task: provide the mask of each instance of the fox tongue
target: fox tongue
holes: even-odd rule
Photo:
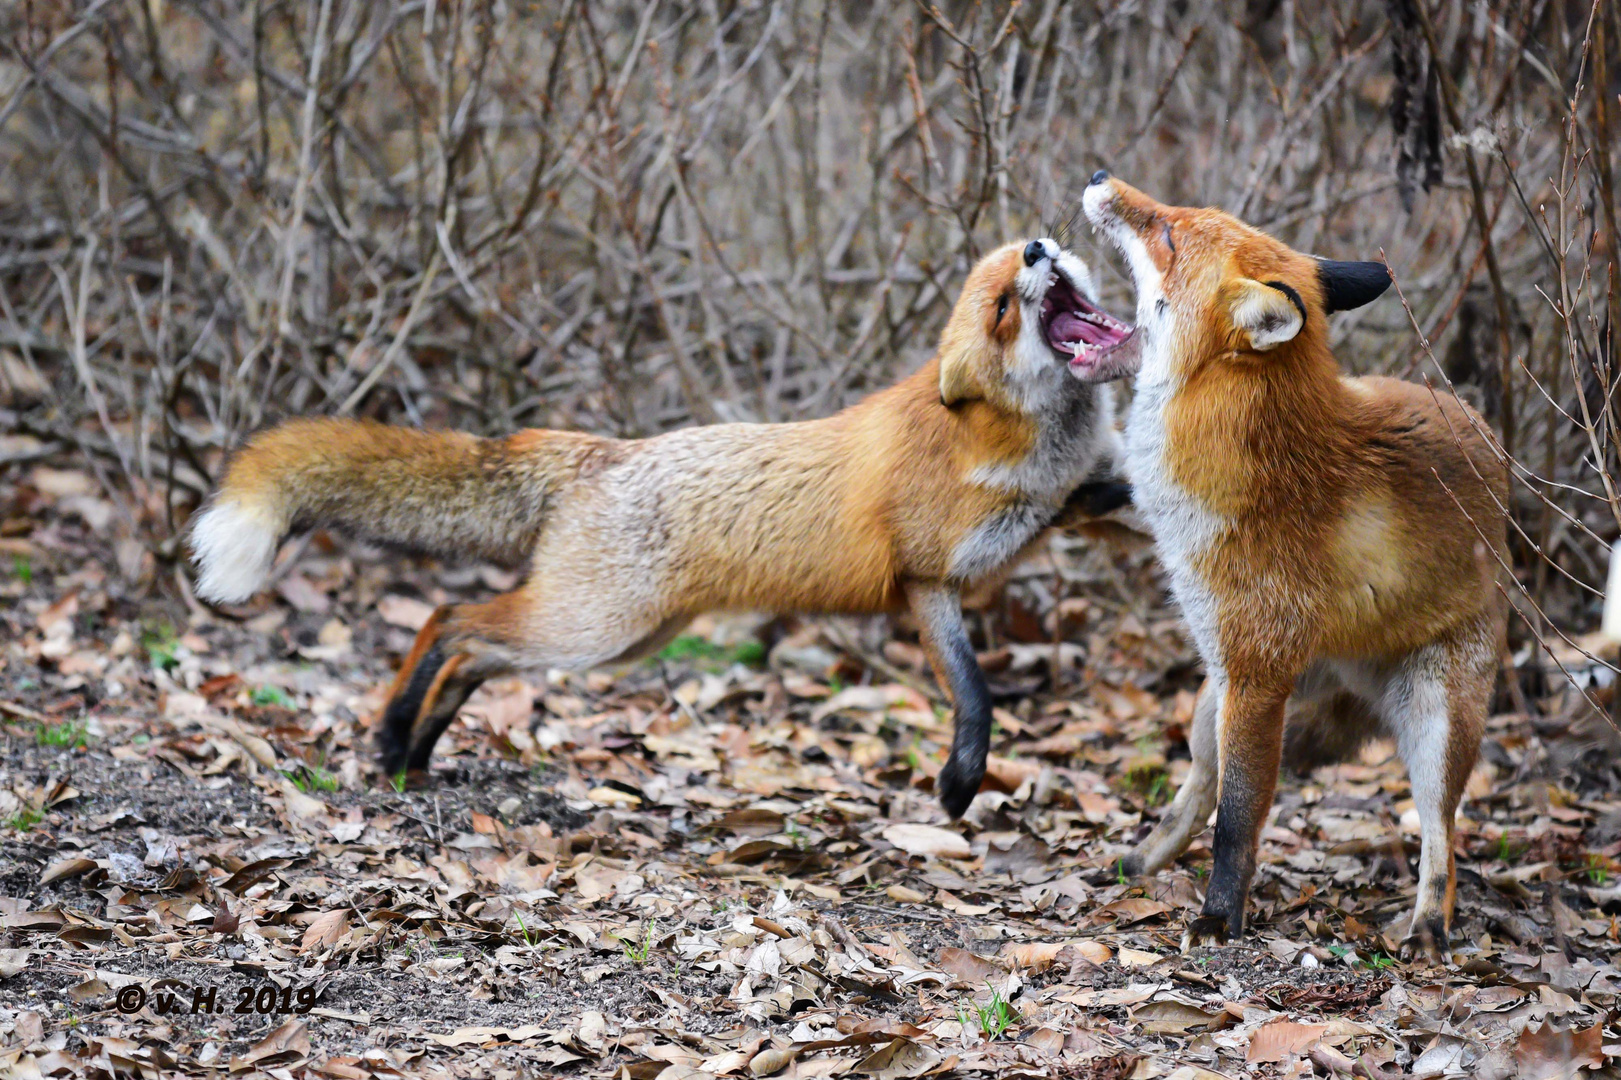
[[[1054,316],[1048,328],[1049,339],[1056,342],[1086,341],[1093,344],[1097,339],[1097,328],[1072,311],[1063,311]]]

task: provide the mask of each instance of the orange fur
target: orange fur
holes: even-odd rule
[[[1324,725],[1379,725],[1397,736],[1426,823],[1414,935],[1444,943],[1452,915],[1451,820],[1478,748],[1507,615],[1495,578],[1506,541],[1498,505],[1507,501],[1507,477],[1478,417],[1466,405],[1399,380],[1343,378],[1327,344],[1330,284],[1343,288],[1347,265],[1360,277],[1360,303],[1377,295],[1376,266],[1321,263],[1216,210],[1168,207],[1101,173],[1086,194],[1087,215],[1128,256],[1138,288],[1143,367],[1126,434],[1126,459],[1141,513],[1151,524],[1217,691],[1201,713],[1218,734],[1201,736],[1204,753],[1176,804],[1134,859],[1134,869],[1151,872],[1184,849],[1219,796],[1216,866],[1203,912],[1188,940],[1221,939],[1242,929],[1245,895],[1283,749],[1285,720]],[[1358,729],[1323,740],[1349,746],[1371,732]],[[1327,706],[1349,691],[1361,696],[1365,707]]]
[[[370,539],[445,555],[494,559],[528,569],[517,591],[487,603],[443,608],[423,631],[394,688],[385,734],[390,765],[423,764],[435,738],[479,681],[515,667],[582,667],[637,658],[657,649],[698,613],[717,609],[869,614],[923,605],[928,648],[957,667],[944,672],[954,698],[972,698],[988,733],[988,701],[954,608],[956,593],[1008,565],[1061,513],[1070,494],[1106,460],[1114,436],[1108,391],[1071,377],[1044,337],[1042,300],[1073,256],[1041,240],[1044,261],[1031,262],[1029,245],[1009,245],[987,256],[971,271],[933,360],[904,381],[826,419],[774,425],[728,423],[631,442],[555,431],[525,431],[497,441],[392,428],[360,421],[298,420],[259,435],[236,455],[214,500],[194,530],[204,596],[236,598],[251,590],[274,548],[262,541],[301,527],[332,524]],[[948,775],[947,804],[959,813],[979,784],[983,747]]]

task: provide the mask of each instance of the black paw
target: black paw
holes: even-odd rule
[[[1219,947],[1227,944],[1229,940],[1229,925],[1227,919],[1221,916],[1201,915],[1190,921],[1183,937],[1181,951],[1185,953],[1194,948],[1203,947]]]
[[[947,761],[935,781],[936,791],[945,809],[953,820],[963,816],[977,794],[984,774],[983,766],[975,774],[970,775],[960,768],[955,757]]]
[[[1086,483],[1074,490],[1066,501],[1066,509],[1072,509],[1087,516],[1101,517],[1132,503],[1132,489],[1129,484],[1105,481]]]
[[[379,756],[379,763],[386,776],[393,777],[404,771],[407,767],[409,748],[385,722],[385,726],[378,732],[377,741]]]

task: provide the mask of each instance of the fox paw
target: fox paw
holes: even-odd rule
[[[967,810],[978,792],[983,776],[983,768],[977,776],[971,777],[964,775],[954,758],[948,760],[935,780],[935,789],[944,807],[953,820],[960,818]]]
[[[1449,934],[1443,919],[1436,917],[1419,922],[1401,944],[1400,955],[1402,960],[1408,963],[1425,960],[1437,965],[1447,964],[1449,957]]]
[[[1181,950],[1184,954],[1197,947],[1219,947],[1227,944],[1229,939],[1228,923],[1226,919],[1220,916],[1200,915],[1189,922],[1182,939]]]

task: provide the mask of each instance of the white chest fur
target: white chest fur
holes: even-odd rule
[[[1059,414],[1045,424],[1030,454],[1016,464],[978,467],[968,478],[972,484],[1015,495],[1015,501],[969,531],[953,550],[949,572],[954,580],[972,582],[1000,570],[1050,523],[1069,495],[1095,471],[1110,444],[1113,415],[1112,393],[1106,385],[1084,395],[1072,393],[1064,395],[1070,400],[1053,408]]]
[[[1213,674],[1222,668],[1215,597],[1195,567],[1198,556],[1207,550],[1226,526],[1224,520],[1178,484],[1170,474],[1165,412],[1175,392],[1171,378],[1146,365],[1136,384],[1125,432],[1126,471],[1133,488],[1133,502],[1153,533],[1160,559],[1169,574],[1172,591],[1190,626],[1202,659]]]

